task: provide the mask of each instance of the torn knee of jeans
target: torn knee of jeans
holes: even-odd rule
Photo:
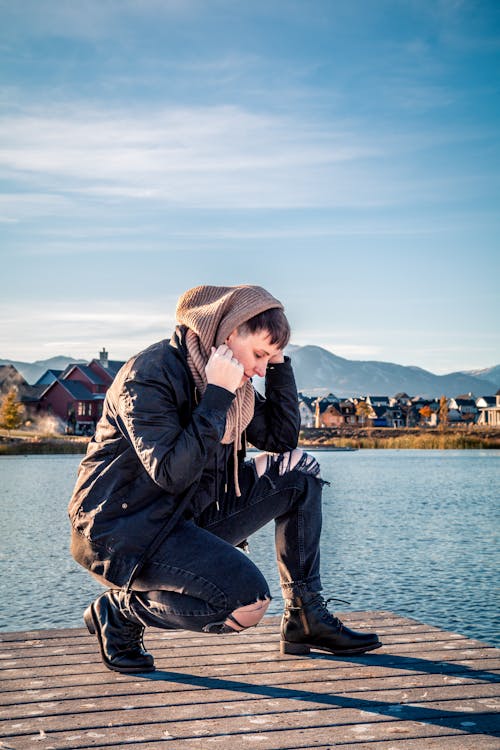
[[[329,485],[330,483],[322,478],[320,474],[321,468],[319,463],[315,457],[301,450],[301,455],[295,463],[289,460],[289,464],[282,472],[295,470],[312,477],[316,479],[323,485]],[[299,451],[293,451],[288,454],[283,454],[283,457],[290,456]]]
[[[330,486],[330,482],[322,478],[320,474],[321,468],[319,463],[314,456],[304,452],[301,458],[295,467],[295,469],[303,472],[303,473],[313,477],[319,481],[323,487],[325,485]]]
[[[238,632],[247,628],[256,626],[261,620],[265,614],[271,600],[271,596],[265,596],[250,604],[239,607],[234,610],[222,621],[207,624],[202,628],[203,632],[221,634]]]
[[[320,477],[320,467],[319,463],[315,457],[300,449],[295,449],[292,451],[281,454],[278,459],[280,467],[280,474],[282,475],[290,471],[296,470],[315,477]]]
[[[258,477],[265,476],[273,485],[272,478],[280,476],[292,471],[299,471],[304,474],[311,476],[319,480],[322,485],[329,485],[328,481],[322,479],[320,475],[321,468],[319,463],[315,457],[296,447],[294,450],[278,454],[274,453],[260,454],[255,461],[255,466]]]
[[[258,477],[273,475],[277,477],[295,469],[299,465],[305,453],[300,449],[294,449],[294,450],[282,453],[266,453],[260,454],[254,460],[256,470]]]

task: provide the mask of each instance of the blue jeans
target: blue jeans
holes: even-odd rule
[[[145,624],[163,628],[179,628],[196,631],[213,631],[237,608],[271,597],[267,582],[260,571],[247,555],[235,547],[271,520],[275,519],[275,545],[281,585],[285,597],[299,596],[305,591],[321,591],[319,567],[320,561],[319,547],[322,521],[321,502],[323,480],[315,475],[314,468],[319,474],[319,464],[305,453],[295,469],[287,470],[284,460],[270,458],[264,475],[258,476],[254,460],[246,461],[239,473],[241,496],[236,496],[234,489],[220,500],[218,509],[214,502],[196,518],[179,522],[152,559],[147,562],[134,580],[128,603],[134,615]]]

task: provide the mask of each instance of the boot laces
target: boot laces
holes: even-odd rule
[[[144,648],[144,643],[143,639],[144,633],[144,626],[136,624],[131,622],[127,622],[123,627],[124,639],[127,643],[127,648]]]
[[[315,600],[321,609],[321,620],[327,624],[337,628],[340,630],[343,626],[341,620],[331,613],[328,608],[328,604],[331,602],[339,602],[350,605],[350,602],[335,597],[331,597],[326,599],[319,594]]]

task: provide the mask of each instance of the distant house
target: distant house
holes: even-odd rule
[[[395,404],[411,406],[411,398],[407,393],[403,392],[399,392],[389,400],[391,406]]]
[[[393,412],[392,419],[392,427],[414,427],[418,420],[417,404],[415,403],[415,398],[410,397],[406,392],[399,392],[389,399],[389,404]]]
[[[18,393],[20,388],[29,385],[25,379],[13,365],[9,364],[7,365],[0,365],[0,396],[4,396],[13,389]]]
[[[24,420],[33,419],[37,417],[40,409],[39,404],[39,397],[44,388],[36,385],[30,385],[14,366],[9,364],[0,366],[0,397],[5,396],[9,391],[14,390],[20,403],[24,406]]]
[[[451,398],[448,403],[449,413],[448,415],[449,421],[459,421],[473,423],[477,420],[480,411],[476,405],[475,399],[472,393],[470,393]]]
[[[398,428],[403,427],[405,423],[404,419],[404,415],[401,406],[396,403],[391,405],[386,411],[386,418],[392,428]]]
[[[314,427],[315,421],[315,398],[306,396],[299,392],[298,395],[298,403],[300,418],[300,424],[302,428],[307,428]]]
[[[411,401],[406,394],[398,394],[392,398],[381,396],[368,395],[365,400],[371,409],[371,413],[368,417],[372,427],[385,427],[398,428],[404,426],[406,421],[406,413],[411,407]],[[398,400],[402,397],[402,401]]]
[[[84,384],[92,394],[106,393],[109,383],[110,382],[106,382],[87,365],[76,364],[71,366],[65,371],[63,379],[67,381],[79,382]]]
[[[98,359],[92,359],[88,366],[89,368],[109,386],[116,376],[118,372],[125,363],[124,361],[109,360],[107,351],[104,348],[100,351]]]
[[[69,365],[64,371],[49,370],[39,379],[37,387],[43,389],[38,399],[38,410],[40,415],[44,414],[57,417],[67,431],[72,434],[92,434],[102,413],[105,395],[117,372],[123,366],[124,362],[118,361],[109,362],[107,352],[103,349],[98,359],[94,359],[87,365],[78,363]],[[56,378],[52,376],[57,373]]]
[[[340,400],[331,393],[326,397],[316,400],[315,407],[315,427],[339,427],[350,424],[357,424],[359,420],[356,411],[356,407],[353,401],[349,399],[344,399]]]
[[[331,392],[326,396],[321,399],[326,403],[336,404],[339,403],[339,399],[336,395]]]
[[[389,426],[387,419],[387,408],[383,406],[379,406],[371,405],[371,413],[369,417],[370,426],[375,427],[385,427]]]
[[[20,391],[20,400],[25,409],[25,419],[30,421],[35,420],[40,416],[41,412],[40,398],[45,386],[26,384],[28,385],[22,387]]]
[[[356,408],[354,402],[350,399],[344,399],[339,402],[339,408],[344,418],[344,424],[357,424],[359,420],[356,412]]]
[[[372,407],[389,407],[390,405],[389,398],[386,396],[381,396],[368,395],[366,398],[366,402]]]
[[[40,399],[41,411],[48,415],[58,417],[65,426],[68,432],[76,434],[90,434],[94,432],[96,424],[101,415],[105,394],[96,394],[91,392],[84,383],[69,379],[55,380],[45,388]]]
[[[500,390],[498,390],[494,398],[496,403],[492,405],[489,401],[490,397],[483,397],[477,401],[488,400],[488,405],[484,407],[477,404],[480,413],[478,419],[478,424],[494,427],[500,427]]]
[[[476,398],[476,405],[479,410],[487,408],[491,408],[496,406],[496,396],[484,396]]]
[[[344,422],[343,416],[339,407],[339,400],[330,393],[328,396],[316,399],[315,406],[315,427],[334,427],[341,426]]]
[[[48,385],[58,379],[63,375],[64,370],[52,369],[47,369],[40,377],[36,382],[35,385],[44,385],[42,386]]]

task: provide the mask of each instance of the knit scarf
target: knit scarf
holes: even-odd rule
[[[179,298],[176,313],[177,321],[188,328],[186,333],[187,361],[196,386],[203,395],[207,386],[205,370],[210,354],[212,345],[217,347],[223,343],[234,329],[259,313],[272,308],[282,308],[281,303],[260,286],[242,285],[233,287],[202,286],[189,290]],[[224,444],[234,444],[234,481],[236,494],[240,496],[237,453],[242,446],[241,437],[254,415],[255,396],[252,383],[248,381],[237,389],[235,397],[227,413],[225,433],[220,441]]]

